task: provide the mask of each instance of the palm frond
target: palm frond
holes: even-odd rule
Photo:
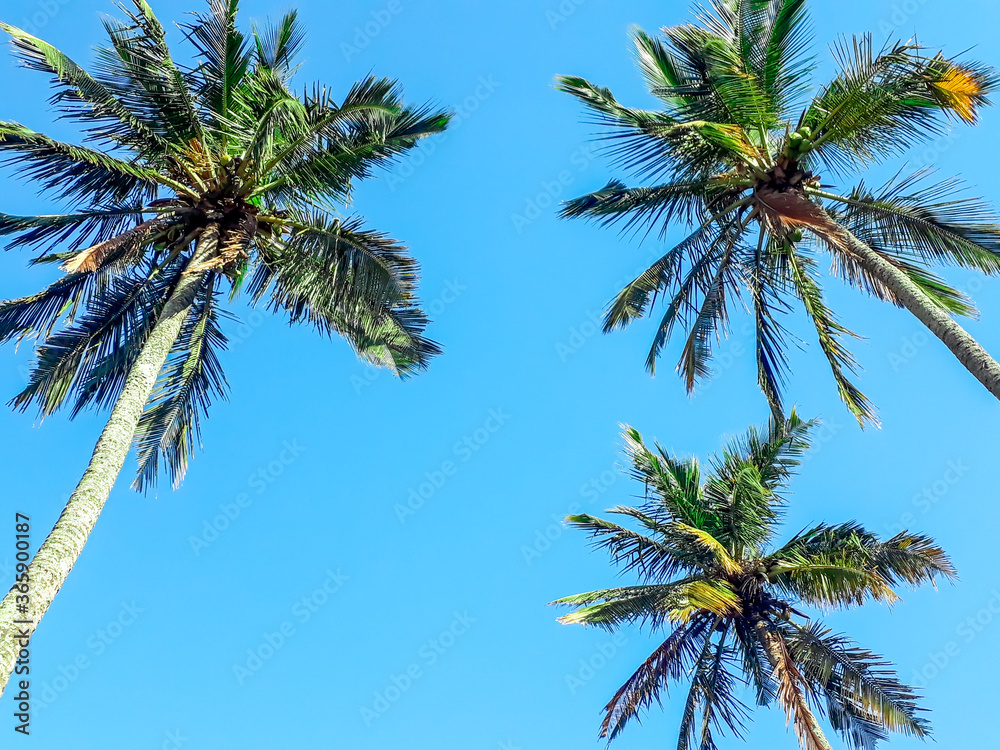
[[[918,697],[913,689],[901,683],[888,662],[878,655],[854,645],[845,636],[835,634],[817,621],[805,627],[788,622],[778,624],[791,657],[800,668],[804,677],[815,686],[818,693],[826,696],[831,721],[851,747],[867,750],[886,737],[887,731],[925,738],[930,734],[929,722],[920,716],[921,710],[916,703]]]
[[[914,587],[924,583],[936,584],[937,578],[955,579],[956,572],[951,560],[934,540],[927,536],[903,531],[884,542],[854,521],[835,525],[821,524],[797,534],[775,553],[776,558],[788,554],[802,557],[840,555],[861,567],[872,570],[884,579],[889,586],[896,586],[903,582]]]
[[[228,387],[217,353],[226,348],[226,338],[219,326],[218,292],[208,284],[198,295],[139,422],[134,439],[138,460],[138,472],[132,487],[144,492],[155,484],[162,459],[175,489],[181,483],[186,472],[189,458],[193,456],[196,444],[200,442],[200,419],[206,415],[213,398],[226,398]]]
[[[686,327],[690,316],[697,312],[699,295],[703,295],[718,271],[718,266],[728,248],[737,241],[735,227],[731,221],[717,225],[710,221],[704,223],[648,268],[620,292],[609,306],[604,323],[604,332],[624,327],[637,318],[642,317],[661,293],[670,300],[659,327],[657,339],[663,345],[668,341],[676,321],[680,320]],[[685,258],[690,266],[684,273]]]
[[[128,22],[106,17],[102,22],[111,42],[111,48],[98,48],[93,77],[102,84],[129,110],[153,127],[159,136],[169,142],[174,150],[182,149],[194,139],[204,141],[201,116],[185,75],[174,62],[166,43],[164,29],[145,0],[132,0],[135,11],[119,4],[119,9],[126,14]]]
[[[303,114],[292,110],[282,123],[284,128],[281,140],[277,141],[268,165],[273,172],[270,182],[260,187],[256,194],[275,202],[301,200],[303,196],[327,206],[332,201],[345,203],[350,200],[352,184],[371,175],[375,168],[386,168],[398,157],[416,146],[422,138],[444,131],[450,119],[447,113],[431,106],[411,107],[403,105],[396,81],[371,77],[357,84],[340,105],[335,105],[324,90],[317,88],[306,101]]]
[[[875,193],[860,182],[846,197],[825,191],[816,191],[819,196],[842,205],[837,217],[856,236],[864,236],[864,241],[912,255],[926,262],[954,264],[991,273],[1000,272],[1000,218],[993,207],[984,201],[968,195],[962,182],[956,178],[927,185],[923,184],[929,172],[922,170],[907,176],[893,178]]]
[[[40,191],[53,191],[56,197],[90,205],[105,202],[128,204],[151,200],[157,193],[158,181],[154,173],[138,165],[122,161],[102,152],[57,141],[14,122],[0,121],[0,152],[3,156],[2,166],[13,166],[17,175],[37,185]]]
[[[343,221],[318,211],[294,213],[286,221],[292,228],[292,236],[285,243],[285,250],[313,258],[327,265],[330,277],[327,281],[334,305],[349,304],[352,297],[360,298],[375,306],[388,300],[406,301],[415,295],[419,274],[418,264],[408,253],[407,248],[383,233],[364,228],[363,220],[356,216]]]
[[[768,579],[778,589],[808,604],[828,608],[841,608],[864,605],[869,599],[893,605],[898,599],[889,582],[874,567],[870,567],[848,550],[836,550],[804,554],[795,550],[787,550],[768,559]]]
[[[295,61],[302,49],[305,39],[305,28],[298,20],[297,10],[290,10],[283,18],[280,23],[269,25],[262,31],[254,30],[257,66],[273,71],[284,79],[290,78],[295,69]]]
[[[679,315],[687,323],[688,333],[676,369],[684,380],[686,389],[690,394],[694,391],[697,380],[707,378],[711,375],[712,337],[720,338],[728,332],[727,293],[739,294],[739,278],[734,256],[735,247],[742,236],[745,226],[745,222],[733,222],[723,228],[720,238],[720,256],[713,276],[696,289],[700,294],[700,305],[695,308],[693,299],[675,294],[665,313],[646,358],[646,368],[651,374],[655,374],[656,360],[668,340],[675,318]],[[696,277],[691,282],[702,281]],[[690,312],[691,316],[685,315],[686,310]],[[686,292],[682,287],[680,294]]]
[[[685,24],[664,28],[662,32],[680,65],[682,76],[679,86],[673,87],[673,92],[684,97],[676,115],[682,120],[737,124],[746,134],[748,143],[753,145],[743,153],[751,161],[762,155],[767,144],[760,141],[761,134],[776,125],[779,114],[772,106],[772,102],[759,77],[754,74],[754,48],[753,29],[747,27],[746,10],[757,16],[757,20],[748,22],[750,26],[758,26],[761,19],[759,4],[751,11],[751,3],[740,3],[743,8],[731,7],[722,2],[716,2],[694,12],[701,25]]]
[[[0,213],[0,236],[18,235],[8,243],[7,249],[43,245],[48,249],[67,242],[74,248],[90,243],[96,244],[121,234],[131,226],[142,222],[142,214],[147,213],[141,205],[134,205],[85,211],[79,213],[30,216],[20,216]]]
[[[200,62],[192,76],[197,82],[195,89],[198,99],[216,119],[214,123],[216,128],[227,118],[237,91],[250,70],[253,59],[252,49],[247,38],[235,27],[239,0],[209,0],[209,13],[195,13],[195,20],[183,27],[197,51]]]
[[[746,284],[750,291],[755,322],[755,355],[758,373],[758,384],[772,409],[772,413],[783,421],[784,409],[782,402],[782,394],[788,378],[788,362],[785,352],[787,331],[777,318],[775,313],[791,311],[790,305],[782,298],[783,284],[775,279],[777,275],[774,271],[775,261],[778,256],[767,247],[769,242],[765,228],[761,227],[757,250],[752,261],[744,264],[746,271]]]
[[[612,180],[602,189],[566,202],[559,213],[561,218],[586,218],[594,220],[602,226],[611,226],[623,222],[622,232],[650,230],[659,225],[661,239],[674,219],[689,222],[700,220],[709,204],[717,201],[721,192],[735,188],[735,181],[693,181],[645,187],[630,188],[618,180]]]
[[[649,502],[641,508],[644,514],[662,527],[677,521],[714,534],[722,526],[720,521],[703,497],[699,462],[694,458],[684,460],[671,455],[659,445],[655,443],[655,452],[646,446],[640,433],[635,428],[624,426],[625,449],[631,464],[633,478],[643,483]]]
[[[90,296],[83,312],[71,325],[47,337],[37,350],[37,359],[28,384],[10,403],[23,410],[36,401],[43,416],[54,413],[74,390],[79,394],[73,416],[90,403],[106,404],[114,401],[124,384],[124,377],[149,333],[179,270],[175,268],[173,273],[153,273],[149,263],[131,273],[111,276],[101,293]],[[37,316],[43,311],[53,320],[51,312],[60,295],[53,294],[39,301]],[[31,307],[24,312],[35,312]]]
[[[767,639],[769,648],[773,661],[775,680],[777,684],[777,699],[786,713],[786,722],[792,722],[801,750],[825,750],[827,744],[809,707],[809,683],[799,669],[791,655],[780,631],[771,622],[759,626],[758,633],[762,639]]]
[[[265,246],[258,246],[260,256],[248,288],[253,299],[258,302],[268,298],[271,309],[287,311],[291,322],[308,322],[325,334],[338,333],[346,338],[360,356],[370,363],[390,368],[402,377],[426,367],[430,358],[441,352],[439,346],[422,335],[428,321],[412,296],[395,293],[390,289],[378,300],[365,295],[362,288],[352,286],[353,263],[375,277],[379,261],[399,273],[403,261],[396,245],[380,235],[363,236],[355,233],[353,243],[346,237],[335,241],[331,236],[340,231],[331,223],[322,237],[318,232],[311,242],[272,242]],[[397,285],[406,284],[405,277],[393,279]]]
[[[724,626],[716,644],[708,637],[704,651],[693,669],[691,683],[679,733],[678,750],[696,747],[700,750],[717,750],[713,730],[722,731],[729,730],[739,739],[743,738],[750,710],[736,695],[743,682],[731,672],[733,653],[727,643],[728,629]],[[702,715],[699,724],[695,724],[695,714],[699,709]]]
[[[613,741],[629,722],[655,701],[662,706],[662,696],[666,693],[670,683],[681,680],[701,653],[704,643],[711,634],[711,626],[716,617],[708,615],[696,616],[686,622],[679,624],[663,642],[636,670],[615,694],[605,707],[605,717],[602,723],[600,735]]]
[[[763,88],[771,99],[773,110],[786,115],[808,88],[808,77],[814,69],[813,57],[807,53],[812,34],[805,0],[768,0],[765,4],[766,16],[760,28],[761,42],[754,66]]]
[[[846,373],[857,374],[858,362],[842,342],[842,337],[861,338],[840,323],[825,303],[817,277],[815,260],[799,252],[796,246],[787,247],[787,257],[794,284],[794,288],[817,332],[820,346],[829,364],[841,398],[863,427],[867,423],[878,425],[877,416],[872,403],[850,379]]]
[[[967,119],[974,118],[975,107],[986,102],[986,95],[996,87],[996,76],[977,64],[926,56],[918,45],[898,43],[876,52],[870,34],[837,44],[834,52],[841,71],[815,99],[803,116],[802,123],[811,129],[812,140],[809,151],[835,171],[868,166],[943,132],[949,113],[957,112]],[[949,102],[936,83],[958,75],[968,80],[973,92]]]
[[[29,336],[47,337],[62,317],[76,308],[80,302],[93,288],[96,280],[93,275],[82,273],[62,277],[42,291],[22,298],[0,302],[0,343]]]
[[[613,564],[625,572],[635,570],[642,581],[661,580],[670,577],[684,569],[684,564],[678,557],[677,551],[670,548],[656,540],[615,523],[588,514],[568,515],[565,521],[572,526],[588,532],[595,548],[605,549],[609,552]]]
[[[613,163],[641,178],[659,179],[666,177],[672,182],[705,179],[728,170],[736,162],[743,163],[755,160],[758,155],[755,147],[740,127],[725,120],[694,119],[684,122],[667,113],[639,110],[621,105],[609,89],[599,87],[579,77],[561,76],[557,78],[557,88],[578,98],[593,114],[597,123],[614,129],[604,138],[607,152],[613,157]]]
[[[705,497],[720,521],[720,531],[714,535],[739,559],[748,552],[759,553],[771,540],[782,517],[785,500],[781,490],[809,446],[809,433],[816,423],[802,421],[794,413],[784,422],[773,421],[767,433],[751,426],[746,432],[730,441],[720,455],[711,458],[713,474],[704,484]]]
[[[777,685],[773,676],[773,670],[768,661],[767,655],[752,625],[744,618],[739,618],[733,621],[734,640],[741,657],[743,668],[743,673],[754,688],[757,706],[769,706],[775,699],[777,695]]]
[[[152,162],[160,162],[170,146],[144,119],[128,109],[113,93],[57,48],[18,28],[0,22],[0,27],[12,36],[15,49],[24,65],[30,69],[53,74],[52,86],[58,91],[50,102],[59,107],[66,116],[88,126],[87,141],[124,146],[133,149]]]
[[[595,625],[612,631],[627,623],[646,625],[655,630],[669,623],[686,622],[699,613],[710,613],[717,616],[727,616],[739,613],[741,604],[738,596],[726,582],[703,577],[694,577],[669,583],[599,590],[562,598],[551,603],[555,605],[579,606],[574,612],[559,618],[560,623]]]

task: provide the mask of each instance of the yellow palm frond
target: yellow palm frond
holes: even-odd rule
[[[977,121],[977,110],[979,102],[983,94],[981,83],[973,72],[961,66],[949,62],[938,77],[930,83],[932,89],[941,104],[955,112],[957,116],[966,122],[972,124]]]
[[[698,544],[712,553],[722,570],[728,574],[739,574],[743,569],[731,556],[726,548],[708,532],[680,522],[676,522],[672,525],[678,530],[693,537]]]

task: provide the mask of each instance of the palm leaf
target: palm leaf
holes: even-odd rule
[[[0,153],[5,156],[3,166],[15,166],[17,175],[38,185],[40,191],[53,191],[57,197],[91,205],[107,201],[122,204],[151,200],[156,194],[159,184],[155,174],[140,166],[122,161],[104,153],[87,148],[59,142],[16,123],[0,121]]]
[[[840,323],[825,303],[821,289],[816,279],[816,265],[813,259],[799,253],[794,246],[789,246],[787,256],[794,283],[794,288],[817,332],[821,349],[826,357],[837,385],[841,398],[862,425],[867,423],[878,424],[874,407],[870,401],[846,375],[845,371],[856,374],[858,367],[856,359],[842,343],[842,336],[860,338]]]
[[[151,127],[150,123],[131,111],[105,86],[91,76],[71,59],[53,46],[18,28],[0,22],[0,27],[13,37],[14,46],[26,68],[53,74],[53,86],[58,90],[52,103],[60,105],[66,115],[90,126],[88,140],[102,141],[133,148],[151,161],[160,161],[169,150],[169,144]]]
[[[662,705],[661,697],[667,690],[669,684],[680,680],[698,657],[711,632],[710,626],[716,619],[710,616],[695,616],[685,623],[680,623],[663,642],[636,670],[615,694],[605,707],[605,717],[602,723],[600,735],[612,742],[629,722],[655,701]]]
[[[916,703],[917,696],[913,689],[903,685],[883,657],[853,645],[845,636],[837,635],[817,622],[806,627],[787,622],[779,625],[790,655],[800,667],[804,676],[828,699],[828,711],[840,720],[838,730],[851,746],[861,749],[872,747],[890,731],[918,737],[929,737],[929,724],[921,715]]]
[[[189,314],[139,423],[134,440],[138,456],[139,469],[133,487],[143,492],[154,485],[162,459],[171,478],[172,485],[175,489],[183,479],[196,444],[200,442],[200,418],[206,416],[213,397],[226,398],[228,386],[218,359],[218,352],[225,349],[227,339],[219,327],[218,292],[209,286],[199,293],[195,306]]]

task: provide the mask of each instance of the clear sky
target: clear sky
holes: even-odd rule
[[[423,293],[445,352],[422,377],[403,383],[359,364],[346,344],[241,308],[224,361],[232,400],[213,405],[199,452],[181,490],[136,495],[125,472],[76,568],[31,643],[36,709],[30,738],[13,737],[12,689],[0,701],[0,745],[59,750],[170,748],[429,748],[459,750],[596,748],[600,708],[658,641],[655,634],[628,630],[615,643],[602,631],[558,625],[551,599],[621,580],[581,534],[558,525],[568,511],[596,512],[632,500],[639,489],[619,474],[621,421],[681,452],[704,455],[767,414],[740,317],[714,380],[692,400],[670,369],[680,350],[671,347],[655,380],[642,370],[652,322],[607,337],[593,325],[617,286],[662,246],[554,217],[554,202],[602,186],[613,171],[587,144],[592,131],[575,102],[553,89],[554,74],[579,74],[611,87],[625,103],[649,106],[627,44],[630,23],[652,29],[688,19],[688,3],[641,0],[388,0],[297,3],[310,32],[302,81],[321,79],[341,92],[370,71],[400,78],[413,101],[433,100],[457,111],[453,129],[357,193],[357,211],[410,246],[423,265]],[[793,488],[789,533],[817,520],[857,520],[887,535],[905,526],[933,534],[954,557],[961,581],[909,594],[891,611],[877,608],[830,615],[829,623],[896,662],[904,679],[920,681],[941,747],[967,747],[991,737],[1000,657],[1000,585],[995,564],[997,429],[1000,406],[908,314],[868,300],[832,279],[829,295],[847,324],[870,337],[854,347],[866,369],[860,383],[879,406],[884,429],[863,432],[850,420],[801,318],[790,324],[808,342],[792,356],[791,396],[803,416],[822,416],[825,428]],[[0,563],[13,561],[13,512],[30,514],[36,546],[55,521],[89,457],[105,415],[47,419],[0,409],[3,479]],[[1000,65],[997,0],[841,0],[812,3],[823,72],[830,70],[827,46],[840,33],[873,31],[878,39],[920,33],[922,41]],[[105,0],[3,0],[0,18],[34,30],[82,62],[103,36],[98,14],[112,9]],[[964,176],[996,203],[1000,111],[985,111],[984,121],[907,157]],[[6,56],[0,117],[71,139],[72,130],[49,114],[44,76],[17,68]],[[673,745],[684,692],[680,690],[615,742],[621,750]],[[1000,285],[957,270],[948,279],[974,292],[984,316],[969,329],[993,354],[1000,354]],[[52,269],[25,269],[26,256],[13,251],[0,257],[0,299],[41,289]],[[55,207],[4,174],[0,182],[0,211],[45,214]],[[754,747],[796,747],[777,709],[758,713],[749,735]],[[0,394],[11,397],[22,387],[30,350],[0,351]],[[200,7],[197,0],[152,0],[164,23]],[[281,13],[284,3],[244,0],[244,21]]]

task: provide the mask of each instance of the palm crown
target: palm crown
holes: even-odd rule
[[[0,305],[0,341],[35,335],[41,342],[29,385],[13,401],[21,408],[35,402],[46,415],[75,395],[74,415],[86,406],[114,404],[133,363],[173,293],[192,275],[198,284],[186,319],[136,433],[140,467],[137,486],[153,483],[162,456],[176,482],[183,476],[200,417],[212,397],[225,394],[225,380],[217,356],[227,340],[220,329],[222,292],[241,293],[327,333],[343,335],[366,360],[405,375],[423,367],[440,349],[423,335],[427,321],[416,300],[417,266],[401,244],[338,210],[350,202],[353,183],[447,126],[448,115],[430,108],[405,106],[396,82],[370,77],[355,85],[340,102],[318,82],[297,95],[290,88],[304,31],[292,11],[278,24],[245,36],[236,26],[238,0],[211,0],[209,10],[182,28],[197,55],[194,67],[175,63],[165,42],[165,32],[144,0],[133,0],[134,9],[122,7],[128,21],[105,20],[110,46],[101,49],[92,75],[52,46],[19,29],[4,24],[26,66],[53,75],[54,102],[65,116],[85,126],[87,146],[64,144],[14,122],[0,122],[0,150],[22,175],[71,205],[71,214],[41,216],[0,215],[0,234],[16,237],[10,245],[42,247],[37,263],[61,262],[66,275],[40,293]]]
[[[698,23],[664,28],[662,39],[635,30],[634,39],[642,75],[663,108],[652,112],[624,106],[607,90],[578,77],[560,76],[557,86],[581,100],[600,124],[608,128],[607,145],[617,164],[638,178],[661,184],[631,188],[619,181],[567,203],[561,213],[641,232],[685,222],[694,230],[620,292],[605,315],[606,333],[650,312],[660,294],[667,304],[645,364],[650,371],[677,325],[687,332],[678,368],[690,391],[710,370],[712,338],[726,331],[730,306],[741,299],[754,317],[759,384],[777,417],[782,414],[781,394],[787,378],[786,332],[779,318],[798,301],[811,319],[843,400],[862,424],[876,419],[871,403],[849,378],[857,366],[843,339],[854,336],[827,307],[817,272],[817,248],[831,254],[833,271],[849,283],[881,299],[910,309],[937,334],[982,382],[1000,397],[1000,367],[986,375],[980,361],[990,359],[949,316],[976,313],[969,300],[930,270],[929,265],[954,264],[992,273],[1000,271],[1000,236],[991,207],[963,194],[957,180],[929,184],[924,173],[898,177],[876,191],[861,182],[841,193],[821,181],[821,172],[845,177],[942,132],[952,118],[972,123],[997,81],[986,67],[933,54],[910,42],[874,49],[870,36],[837,45],[838,75],[810,98],[809,29],[804,0],[715,0],[698,15]]]
[[[608,702],[600,735],[613,739],[642,710],[659,700],[671,681],[691,680],[677,748],[714,748],[713,728],[726,727],[741,736],[749,711],[735,693],[745,683],[754,689],[759,706],[778,701],[793,721],[802,748],[829,748],[810,706],[815,706],[852,747],[870,749],[891,730],[924,737],[930,732],[912,689],[900,683],[883,658],[856,646],[795,608],[806,604],[826,609],[859,606],[870,600],[893,604],[899,584],[916,585],[955,575],[950,561],[931,539],[905,531],[884,542],[854,522],[819,525],[799,533],[780,546],[774,543],[786,504],[782,492],[808,444],[809,424],[792,415],[784,424],[773,421],[767,433],[753,429],[712,459],[706,472],[696,459],[680,459],[645,446],[639,432],[627,427],[625,438],[634,478],[645,484],[645,503],[637,507],[617,507],[610,511],[637,521],[642,533],[590,515],[569,516],[566,521],[588,532],[624,572],[634,572],[640,579],[637,585],[593,591],[557,600],[554,604],[578,606],[560,622],[594,625],[613,630],[635,622],[671,632]]]

